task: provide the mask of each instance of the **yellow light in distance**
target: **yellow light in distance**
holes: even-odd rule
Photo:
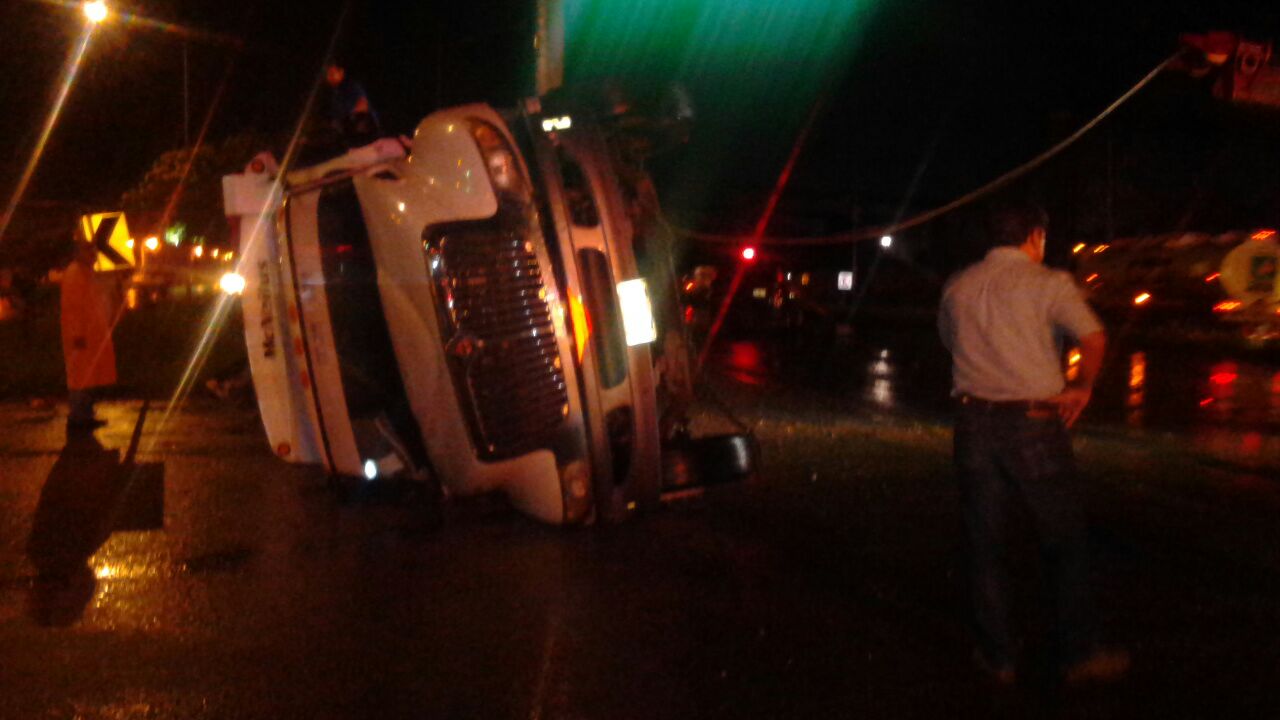
[[[1072,252],[1074,254],[1078,254],[1086,248],[1086,243],[1078,243],[1073,247]]]
[[[1073,348],[1068,352],[1067,366],[1065,377],[1068,382],[1073,382],[1079,377],[1080,371],[1080,365],[1082,356],[1078,348]]]
[[[203,246],[196,245],[198,246],[193,247],[193,256],[196,258],[202,258],[204,250]]]
[[[159,245],[159,239],[155,236],[147,237],[144,243],[147,250],[154,252],[158,249]]]
[[[1134,305],[1140,305],[1144,304],[1150,300],[1152,296],[1148,293],[1144,292],[1139,294],[1135,297],[1133,301]]]
[[[1145,383],[1146,359],[1144,353],[1136,353],[1132,355],[1130,371],[1129,388],[1136,390],[1141,389]]]

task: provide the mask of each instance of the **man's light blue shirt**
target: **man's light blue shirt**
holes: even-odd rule
[[[990,250],[984,260],[956,274],[945,286],[939,314],[939,329],[943,342],[953,355],[953,392],[996,401],[1046,399],[1061,392],[1065,385],[1061,356],[1061,339],[1064,334],[1078,339],[1104,329],[1068,272],[1043,267],[1016,247],[998,247]]]

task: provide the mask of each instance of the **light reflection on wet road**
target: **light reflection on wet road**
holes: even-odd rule
[[[1235,455],[1280,458],[1280,356],[1246,352],[1228,347],[1145,347],[1123,342],[1110,350],[1091,405],[1082,422],[1095,429],[1117,428],[1184,435],[1207,450],[1229,451]],[[800,336],[743,336],[725,339],[715,356],[714,364],[725,377],[751,387],[777,390],[800,389],[812,392],[838,407],[944,420],[949,412],[950,358],[929,327],[892,328],[872,327],[831,342]]]

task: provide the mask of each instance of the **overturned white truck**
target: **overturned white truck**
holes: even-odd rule
[[[563,524],[618,520],[659,501],[663,480],[662,437],[680,433],[682,406],[690,394],[689,368],[666,236],[655,231],[656,201],[644,172],[628,161],[607,122],[565,112],[547,112],[541,100],[530,100],[514,112],[473,105],[436,112],[421,122],[412,139],[385,139],[318,164],[279,174],[270,155],[261,155],[241,174],[224,177],[224,204],[241,237],[242,304],[250,364],[265,429],[276,454],[291,462],[323,464],[334,475],[369,479],[400,476],[437,483],[449,495],[503,491],[518,509],[545,522]],[[749,470],[749,445],[740,437],[718,443],[731,464]]]

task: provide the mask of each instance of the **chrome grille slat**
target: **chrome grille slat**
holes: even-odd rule
[[[469,322],[465,323],[474,331],[481,330],[487,334],[500,335],[519,335],[521,330],[546,329],[549,333],[552,326],[548,318],[544,323],[538,316],[537,308],[528,308],[511,309],[502,312],[492,311],[491,312],[470,310],[465,315],[458,313]]]
[[[517,392],[524,381],[520,379],[513,379],[496,372],[480,373],[484,381],[483,386],[476,391],[486,396],[509,396]],[[536,369],[545,372],[553,372],[554,368],[550,363]],[[553,388],[559,389],[559,384]]]
[[[506,349],[513,345],[533,345],[542,346],[548,344],[554,344],[553,327],[546,326],[541,328],[536,336],[523,329],[517,331],[500,334],[492,333],[491,339],[486,341],[486,346],[496,346]]]
[[[545,296],[544,273],[534,252],[526,244],[522,234],[510,231],[511,225],[501,221],[478,224],[443,237],[437,245],[442,259],[438,279],[451,298],[454,336],[475,339],[475,353],[464,362],[466,384],[470,393],[482,452],[492,457],[511,457],[548,444],[551,434],[563,424],[568,395],[563,370],[556,365],[559,350],[550,308]]]

